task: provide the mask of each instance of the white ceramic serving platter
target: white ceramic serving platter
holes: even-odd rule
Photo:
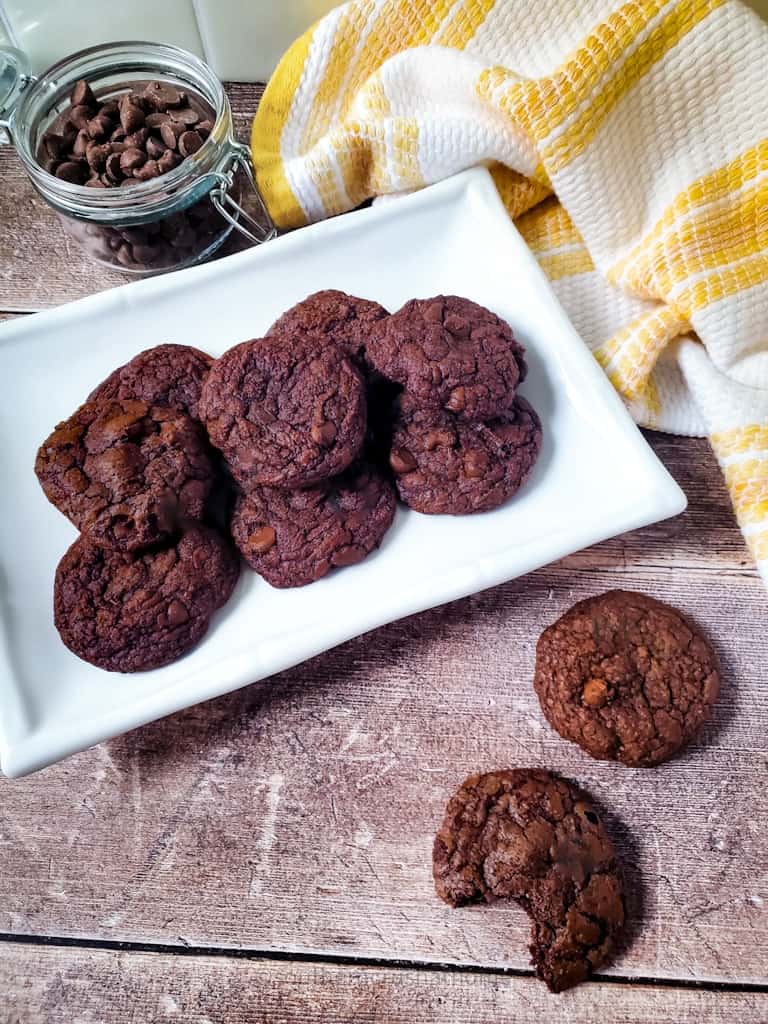
[[[0,482],[0,762],[6,775],[20,776],[144,723],[270,675],[377,626],[516,577],[598,541],[682,512],[686,499],[640,434],[604,375],[569,322],[537,264],[507,216],[487,171],[477,168],[396,202],[337,218],[205,266],[122,287],[0,327]],[[282,311],[315,290],[331,287],[370,297],[395,310],[408,298],[455,292],[486,305],[508,320],[528,350],[530,373],[522,390],[542,416],[545,441],[533,476],[513,501],[493,512],[471,517],[428,517],[401,509],[381,548],[367,560],[302,589],[277,591],[246,570],[232,599],[216,617],[206,638],[190,655],[160,670],[129,676],[105,673],[77,659],[61,643],[52,620],[52,585],[57,562],[77,533],[46,500],[32,471],[37,448],[57,422],[69,415],[103,377],[142,349],[167,340],[188,343],[218,355],[239,341],[262,334]]]

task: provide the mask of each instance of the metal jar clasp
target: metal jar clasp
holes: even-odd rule
[[[221,216],[253,244],[261,244],[276,237],[277,231],[258,188],[255,178],[249,150],[242,144],[236,142],[233,146],[233,157],[228,169],[210,173],[218,181],[209,194],[214,206]],[[255,195],[262,220],[257,220],[242,207],[230,194],[238,168],[243,171]]]

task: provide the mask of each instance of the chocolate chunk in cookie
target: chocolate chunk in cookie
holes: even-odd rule
[[[511,409],[518,383],[524,379],[526,372],[523,348],[517,343],[508,324],[487,309],[467,299],[454,296],[438,296],[431,299],[409,301],[397,312],[373,326],[366,348],[366,358],[380,373],[403,386],[422,407],[444,408],[468,422],[489,420]]]
[[[336,345],[323,336],[297,333],[276,335],[235,346],[214,363],[204,386],[199,409],[213,444],[221,450],[236,481],[246,490],[255,486],[306,487],[344,471],[360,453],[366,426],[366,401],[362,376]]]
[[[402,395],[393,433],[390,460],[400,497],[410,508],[423,513],[461,515],[491,510],[506,502],[524,483],[533,469],[540,449],[542,434],[539,418],[526,400],[519,396],[507,413],[485,423],[467,423],[446,412],[420,408],[408,395]]]
[[[357,360],[363,356],[371,326],[388,316],[388,311],[376,302],[350,295],[339,290],[325,290],[313,294],[284,313],[271,327],[268,334],[317,333],[333,341],[345,355]]]
[[[433,872],[438,896],[454,907],[482,900],[516,899],[532,919],[530,953],[537,974],[556,993],[585,980],[611,957],[625,921],[625,907],[621,875],[612,843],[589,797],[572,784],[548,772],[534,769],[512,769],[470,776],[450,800],[433,848]]]
[[[127,363],[118,368],[91,393],[87,401],[106,400],[137,399],[153,405],[167,406],[185,412],[194,419],[198,419],[198,404],[203,383],[213,362],[212,357],[192,346],[172,344],[161,344],[140,353]]]
[[[281,588],[302,586],[321,578],[334,568],[351,565],[361,561],[380,544],[394,518],[396,502],[393,486],[371,466],[357,465],[338,477],[308,489],[288,490],[256,488],[240,497],[236,506],[231,527],[234,540],[249,565],[273,586]]]
[[[54,588],[54,621],[64,643],[78,657],[98,667],[114,672],[137,672],[156,668],[174,661],[198,643],[207,631],[211,615],[228,601],[239,575],[239,559],[234,548],[213,530],[193,526],[173,546],[132,556],[96,545],[83,535],[70,547],[58,565]]]
[[[214,477],[206,439],[200,426],[182,412],[132,399],[86,403],[67,420],[59,424],[37,453],[35,471],[48,499],[82,531],[87,533],[94,542],[132,552],[162,540],[176,532],[185,520],[201,520]]]
[[[716,655],[710,645],[686,616],[668,605],[636,592],[613,591],[578,603],[543,632],[538,642],[534,684],[544,715],[561,736],[576,743],[594,758],[615,760],[631,766],[653,766],[673,756],[699,730],[718,695],[719,679]]]

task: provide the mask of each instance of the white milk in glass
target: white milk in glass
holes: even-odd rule
[[[40,72],[64,56],[88,46],[121,40],[140,39],[177,45],[205,59],[221,79],[243,81],[264,81],[270,76],[285,49],[315,21],[338,4],[338,0],[132,0],[128,3],[91,0],[0,0],[0,26],[7,24],[14,43],[27,52],[34,72]]]

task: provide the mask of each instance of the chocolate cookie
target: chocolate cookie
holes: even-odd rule
[[[78,657],[98,667],[115,672],[136,672],[157,668],[179,658],[202,639],[214,611],[226,603],[239,577],[239,560],[234,549],[213,530],[195,526],[186,531],[174,546],[132,556],[96,545],[83,535],[70,547],[58,565],[54,588],[54,621],[65,645]]]
[[[502,414],[512,406],[517,385],[526,375],[525,351],[516,341],[508,324],[487,309],[467,299],[454,296],[438,296],[431,299],[409,301],[396,313],[374,325],[366,347],[366,358],[383,375],[404,386],[421,406],[435,408],[443,407],[466,421],[484,421]]]
[[[213,444],[222,451],[237,482],[246,490],[255,486],[292,487],[310,486],[345,470],[357,456],[363,443],[366,421],[366,402],[362,376],[336,345],[321,335],[299,334],[275,335],[235,346],[214,363],[202,391],[200,411]]]
[[[401,500],[411,508],[422,513],[463,515],[493,509],[505,502],[522,486],[532,470],[540,449],[542,434],[539,418],[527,401],[519,396],[509,412],[485,423],[467,423],[446,412],[420,408],[408,395],[402,395],[393,433],[390,461]]]
[[[396,502],[393,486],[370,466],[357,465],[339,477],[308,489],[288,490],[257,488],[240,497],[236,506],[231,527],[234,540],[249,565],[273,586],[281,588],[303,586],[321,578],[334,568],[351,565],[361,561],[380,544],[394,518]]]
[[[155,543],[173,534],[184,520],[200,520],[214,479],[207,444],[200,426],[182,412],[132,399],[85,403],[69,419],[59,424],[37,453],[35,471],[48,499],[82,531],[95,542],[131,552]]]
[[[140,353],[127,363],[114,371],[88,396],[88,401],[130,399],[138,399],[153,405],[167,406],[185,412],[194,419],[198,419],[198,404],[203,383],[213,362],[212,357],[192,346],[172,344],[161,344]]]
[[[614,848],[589,797],[572,784],[548,772],[534,769],[512,769],[470,776],[450,800],[433,848],[433,872],[438,896],[454,907],[481,900],[516,899],[532,919],[530,951],[536,974],[556,993],[582,982],[609,959],[626,920],[622,880]]]
[[[534,686],[546,719],[564,738],[573,741],[595,758],[615,760],[631,766],[653,766],[671,757],[699,730],[718,694],[719,682],[716,654],[683,613],[646,595],[616,590],[578,603],[544,631],[538,641]]]
[[[372,325],[388,316],[388,312],[376,302],[353,296],[337,290],[325,290],[313,294],[284,313],[271,327],[268,334],[315,333],[323,335],[333,341],[345,355],[357,360],[363,355]]]

